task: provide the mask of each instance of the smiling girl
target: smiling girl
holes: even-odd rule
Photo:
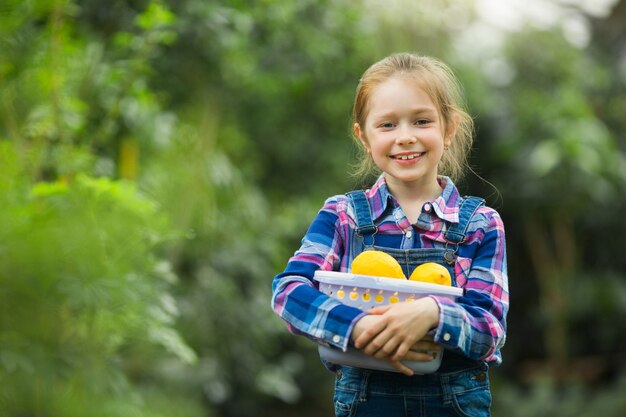
[[[491,398],[487,367],[502,363],[501,348],[505,341],[508,288],[504,229],[501,217],[480,198],[461,196],[452,180],[461,177],[473,139],[473,120],[463,109],[459,84],[449,68],[437,59],[405,53],[390,56],[372,65],[363,75],[358,85],[353,111],[354,137],[364,151],[361,172],[376,166],[381,175],[369,190],[330,197],[313,221],[299,249],[289,261],[285,270],[274,278],[272,306],[275,312],[284,319],[293,333],[305,335],[320,344],[345,351],[350,347],[379,359],[387,359],[398,372],[386,372],[325,363],[336,375],[334,404],[336,416],[490,416]],[[350,272],[352,260],[367,247],[388,253],[396,258],[407,276],[422,262],[437,262],[451,270],[454,285],[463,289],[463,295],[456,300],[434,296],[365,311],[345,305],[319,291],[313,277],[317,270]],[[435,374],[416,375],[402,361],[428,361],[434,359],[426,352],[436,350],[440,345],[445,348],[442,364]]]

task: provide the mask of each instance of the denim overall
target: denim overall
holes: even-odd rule
[[[490,416],[491,396],[487,371],[488,367],[484,362],[477,362],[449,350],[445,350],[441,366],[437,372],[433,374],[406,376],[400,373],[376,371],[345,366],[338,366],[336,373],[334,402],[336,417],[343,417],[448,416]],[[476,197],[467,197],[462,200],[459,216],[459,223],[450,225],[445,234],[446,243],[434,248],[398,249],[375,246],[375,236],[377,229],[373,222],[368,201],[363,191],[354,191],[348,194],[354,207],[357,227],[353,233],[352,259],[365,249],[374,249],[388,253],[398,261],[407,277],[419,265],[426,262],[434,262],[443,265],[450,271],[454,286],[456,285],[454,266],[459,245],[463,243],[471,217],[485,201]]]

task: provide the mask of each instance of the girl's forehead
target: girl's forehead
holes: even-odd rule
[[[428,90],[424,88],[424,84],[418,78],[407,76],[392,76],[380,82],[373,87],[367,101],[366,110],[368,114],[372,111],[377,112],[387,107],[394,107],[402,105],[412,105],[422,107],[430,107],[436,111],[436,107],[432,97]]]
[[[397,74],[381,80],[373,86],[372,95],[378,91],[382,89],[387,89],[395,87],[399,88],[408,89],[414,89],[421,90],[425,92],[424,83],[422,79],[418,77],[409,75]]]

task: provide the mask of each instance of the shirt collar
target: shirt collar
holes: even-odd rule
[[[460,195],[457,188],[451,179],[446,176],[438,176],[438,181],[442,189],[442,194],[430,203],[431,203],[435,215],[445,221],[455,223],[459,223],[459,217]],[[388,189],[384,175],[381,174],[377,180],[373,185],[366,193],[372,212],[373,219],[375,220],[382,216],[387,209],[389,204],[396,207],[398,203]]]
[[[438,181],[442,189],[442,193],[432,203],[435,212],[442,220],[454,223],[459,223],[460,195],[458,189],[450,178],[445,176],[438,176]]]

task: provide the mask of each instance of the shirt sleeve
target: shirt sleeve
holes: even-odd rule
[[[336,270],[341,259],[344,243],[340,229],[336,198],[329,198],[310,226],[302,241],[301,246],[290,259],[285,270],[274,278],[272,287],[273,291],[272,306],[274,312],[287,322],[288,329],[293,333],[303,335],[321,344],[336,347],[345,351],[348,346],[353,325],[358,317],[365,314],[362,310],[348,306],[320,292],[313,277],[316,270]]]
[[[440,311],[440,319],[435,336],[435,341],[472,359],[498,364],[502,362],[500,351],[505,342],[506,334],[506,318],[509,302],[505,236],[503,223],[498,213],[490,209],[491,213],[474,233],[474,240],[479,240],[464,287],[464,295],[455,301],[441,297],[432,297],[437,301]]]

